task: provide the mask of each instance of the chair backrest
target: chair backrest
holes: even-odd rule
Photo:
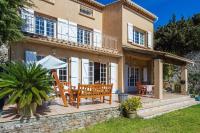
[[[95,84],[87,85],[79,84],[78,87],[78,95],[81,96],[89,96],[94,95],[92,96],[96,95],[99,96],[97,95],[102,95],[111,94],[112,92],[112,90],[113,84]]]
[[[139,91],[141,88],[142,84],[139,80],[137,83],[136,81],[136,87]]]

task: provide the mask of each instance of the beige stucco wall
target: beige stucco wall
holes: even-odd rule
[[[80,8],[80,4],[71,0],[55,0],[55,4],[51,4],[41,0],[33,0],[34,3],[36,7],[33,7],[33,9],[37,12],[42,13],[46,15],[52,16],[52,17],[65,19],[76,23],[83,26],[94,29],[101,30],[102,32],[102,13],[101,11],[94,8],[93,9],[94,15],[94,19],[89,18],[85,16],[79,14]]]
[[[107,35],[111,36],[117,39],[118,48],[119,52],[122,52],[121,46],[122,38],[122,26],[121,28],[122,22],[122,10],[121,5],[118,1],[118,3],[115,3],[105,7],[105,9],[103,11],[103,33]]]
[[[122,44],[125,45],[133,45],[128,42],[128,33],[127,24],[129,23],[133,24],[133,26],[138,28],[146,32],[150,31],[151,32],[153,33],[154,29],[154,25],[153,22],[144,17],[140,15],[134,11],[125,6],[123,6],[122,11]],[[147,35],[145,39],[147,40]],[[134,48],[137,48],[137,44],[136,47]],[[148,42],[146,41],[145,41],[146,43]]]

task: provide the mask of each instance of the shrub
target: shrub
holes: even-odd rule
[[[189,74],[189,93],[195,95],[200,95],[200,73],[192,73],[194,74]]]
[[[121,106],[123,110],[128,111],[136,111],[140,108],[142,107],[141,98],[139,97],[133,97],[131,98],[130,98],[123,102]]]

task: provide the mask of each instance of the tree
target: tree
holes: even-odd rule
[[[170,19],[169,23],[163,26],[159,27],[155,33],[155,49],[168,52],[182,56],[192,51],[200,50],[200,14],[196,14],[191,18],[185,19],[183,16],[178,22],[176,19],[175,15],[173,15],[171,21]]]
[[[33,4],[34,3],[30,0],[0,0],[0,45],[7,44],[11,42],[14,42],[19,40],[23,38],[23,34],[21,32],[21,27],[23,23],[23,21],[20,16],[18,10],[19,12],[19,9],[25,6],[32,6]]]

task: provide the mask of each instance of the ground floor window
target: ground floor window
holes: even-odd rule
[[[140,71],[139,73],[139,68],[135,67],[128,67],[128,86],[134,86],[135,87],[137,82],[139,81]]]
[[[107,82],[107,65],[105,64],[100,63],[96,62],[89,62],[89,84],[96,84],[94,83],[98,84],[96,83],[106,84]]]
[[[67,64],[67,67],[61,68],[57,70],[57,72],[59,79],[61,82],[65,82],[68,81],[68,66]],[[67,61],[67,59],[65,58],[61,58],[59,59],[67,63],[68,64]]]

